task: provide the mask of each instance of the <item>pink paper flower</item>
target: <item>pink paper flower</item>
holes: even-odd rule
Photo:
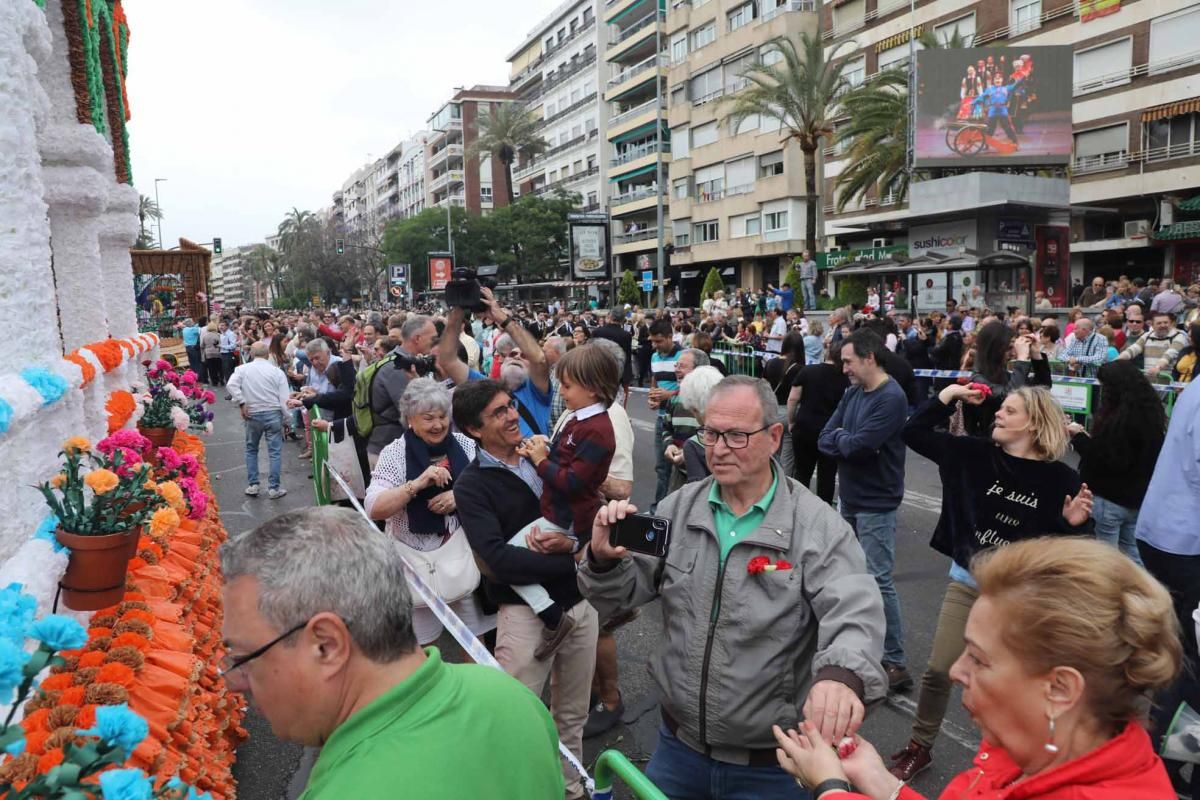
[[[192,385],[196,384],[198,377],[196,373],[189,369],[182,374],[179,379],[182,384],[188,385]]]

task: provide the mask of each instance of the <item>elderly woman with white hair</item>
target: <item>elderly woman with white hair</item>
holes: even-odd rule
[[[711,366],[701,366],[696,368],[681,381],[677,398],[679,405],[690,410],[701,427],[704,423],[703,418],[709,397],[713,389],[724,377],[719,370]],[[667,455],[684,473],[686,484],[703,479],[710,474],[705,458],[705,448],[694,433],[686,440],[681,448],[672,445],[667,448]]]
[[[451,431],[451,392],[435,379],[428,377],[411,380],[397,404],[406,432],[383,449],[372,473],[365,500],[366,511],[373,520],[386,520],[385,531],[393,537],[413,568],[428,574],[429,582],[475,635],[481,635],[496,627],[495,615],[485,615],[473,592],[480,577],[457,517],[453,488],[455,480],[475,457],[475,442],[465,435]],[[420,644],[425,645],[437,641],[443,626],[418,595],[413,624]]]

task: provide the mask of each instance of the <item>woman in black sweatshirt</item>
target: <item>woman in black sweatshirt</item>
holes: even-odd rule
[[[974,347],[974,361],[971,381],[989,385],[991,393],[978,403],[965,403],[963,417],[965,429],[968,435],[986,438],[990,436],[993,419],[1008,393],[1024,386],[1051,386],[1051,374],[1048,362],[1041,351],[1041,340],[1033,334],[1014,336],[1014,331],[998,319],[988,323],[978,330]],[[1011,371],[1008,367],[1010,358],[1014,358]]]
[[[986,399],[981,391],[953,383],[923,405],[907,422],[902,435],[907,446],[938,464],[942,485],[942,510],[930,545],[951,558],[950,582],[942,604],[928,667],[922,679],[912,739],[904,749],[892,756],[891,773],[906,781],[931,764],[931,749],[946,711],[951,689],[949,669],[963,651],[965,622],[978,593],[968,569],[973,555],[993,547],[1050,534],[1090,534],[1092,494],[1073,469],[1058,460],[1067,448],[1062,409],[1045,388],[1022,387],[1008,393],[996,411],[990,439],[940,433],[934,429],[947,423],[956,400],[976,407]]]
[[[1081,477],[1095,492],[1093,513],[1096,537],[1117,547],[1137,564],[1141,565],[1135,537],[1138,514],[1164,441],[1167,421],[1162,402],[1142,372],[1130,360],[1110,362],[1101,366],[1097,374],[1099,382],[1099,407],[1090,437],[1081,425],[1074,423],[1068,426],[1072,445],[1080,457],[1079,469]]]

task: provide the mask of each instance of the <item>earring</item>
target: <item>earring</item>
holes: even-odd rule
[[[1053,716],[1049,716],[1049,735],[1048,740],[1044,746],[1045,751],[1052,754],[1057,754],[1059,750],[1058,746],[1054,743],[1055,729],[1055,719]]]

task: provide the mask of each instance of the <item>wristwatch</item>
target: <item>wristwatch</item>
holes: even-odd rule
[[[811,791],[812,797],[816,800],[820,800],[823,793],[831,791],[852,792],[851,784],[845,780],[833,778],[823,781],[815,786]]]

